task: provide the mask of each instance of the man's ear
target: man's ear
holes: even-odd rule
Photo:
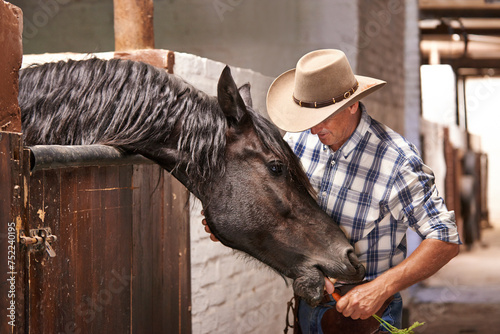
[[[229,126],[234,126],[240,124],[244,119],[248,117],[245,102],[240,94],[231,74],[230,68],[226,66],[221,74],[218,84],[217,91],[218,102],[221,109],[224,113],[227,119]]]
[[[354,114],[358,111],[359,107],[359,101],[357,101],[357,102],[353,104],[349,107],[347,108],[349,108],[349,112],[352,114]]]

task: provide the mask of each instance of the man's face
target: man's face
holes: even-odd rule
[[[355,113],[358,108],[358,103],[356,103],[351,106],[329,117],[317,125],[311,128],[311,133],[318,136],[319,140],[325,145],[329,146],[334,150],[338,150],[349,138],[356,128],[359,121],[359,117],[355,117]]]

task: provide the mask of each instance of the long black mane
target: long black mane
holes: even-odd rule
[[[166,152],[154,152],[154,150],[175,151],[178,156],[177,162],[183,162],[191,184],[200,185],[224,173],[224,157],[226,142],[227,121],[215,97],[211,97],[180,79],[148,64],[118,59],[106,60],[93,58],[82,61],[63,61],[30,67],[22,70],[20,74],[19,101],[22,112],[22,121],[25,145],[50,144],[68,145],[101,144],[115,146],[130,152],[149,153],[152,158]],[[289,167],[299,186],[308,187],[309,183],[293,153],[272,124],[248,107],[256,133],[264,145],[280,157]]]

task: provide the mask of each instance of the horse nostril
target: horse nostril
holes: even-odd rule
[[[347,252],[347,257],[352,266],[356,269],[358,269],[360,266],[361,265],[357,257],[352,249],[349,249]]]
[[[365,276],[366,272],[366,269],[362,263],[361,263],[356,255],[352,249],[350,249],[349,251],[348,249],[346,256],[356,273],[355,275],[361,280]]]

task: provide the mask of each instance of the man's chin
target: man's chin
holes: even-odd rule
[[[321,143],[327,146],[329,146],[333,144],[331,138],[332,137],[328,134],[319,134],[317,135]]]

